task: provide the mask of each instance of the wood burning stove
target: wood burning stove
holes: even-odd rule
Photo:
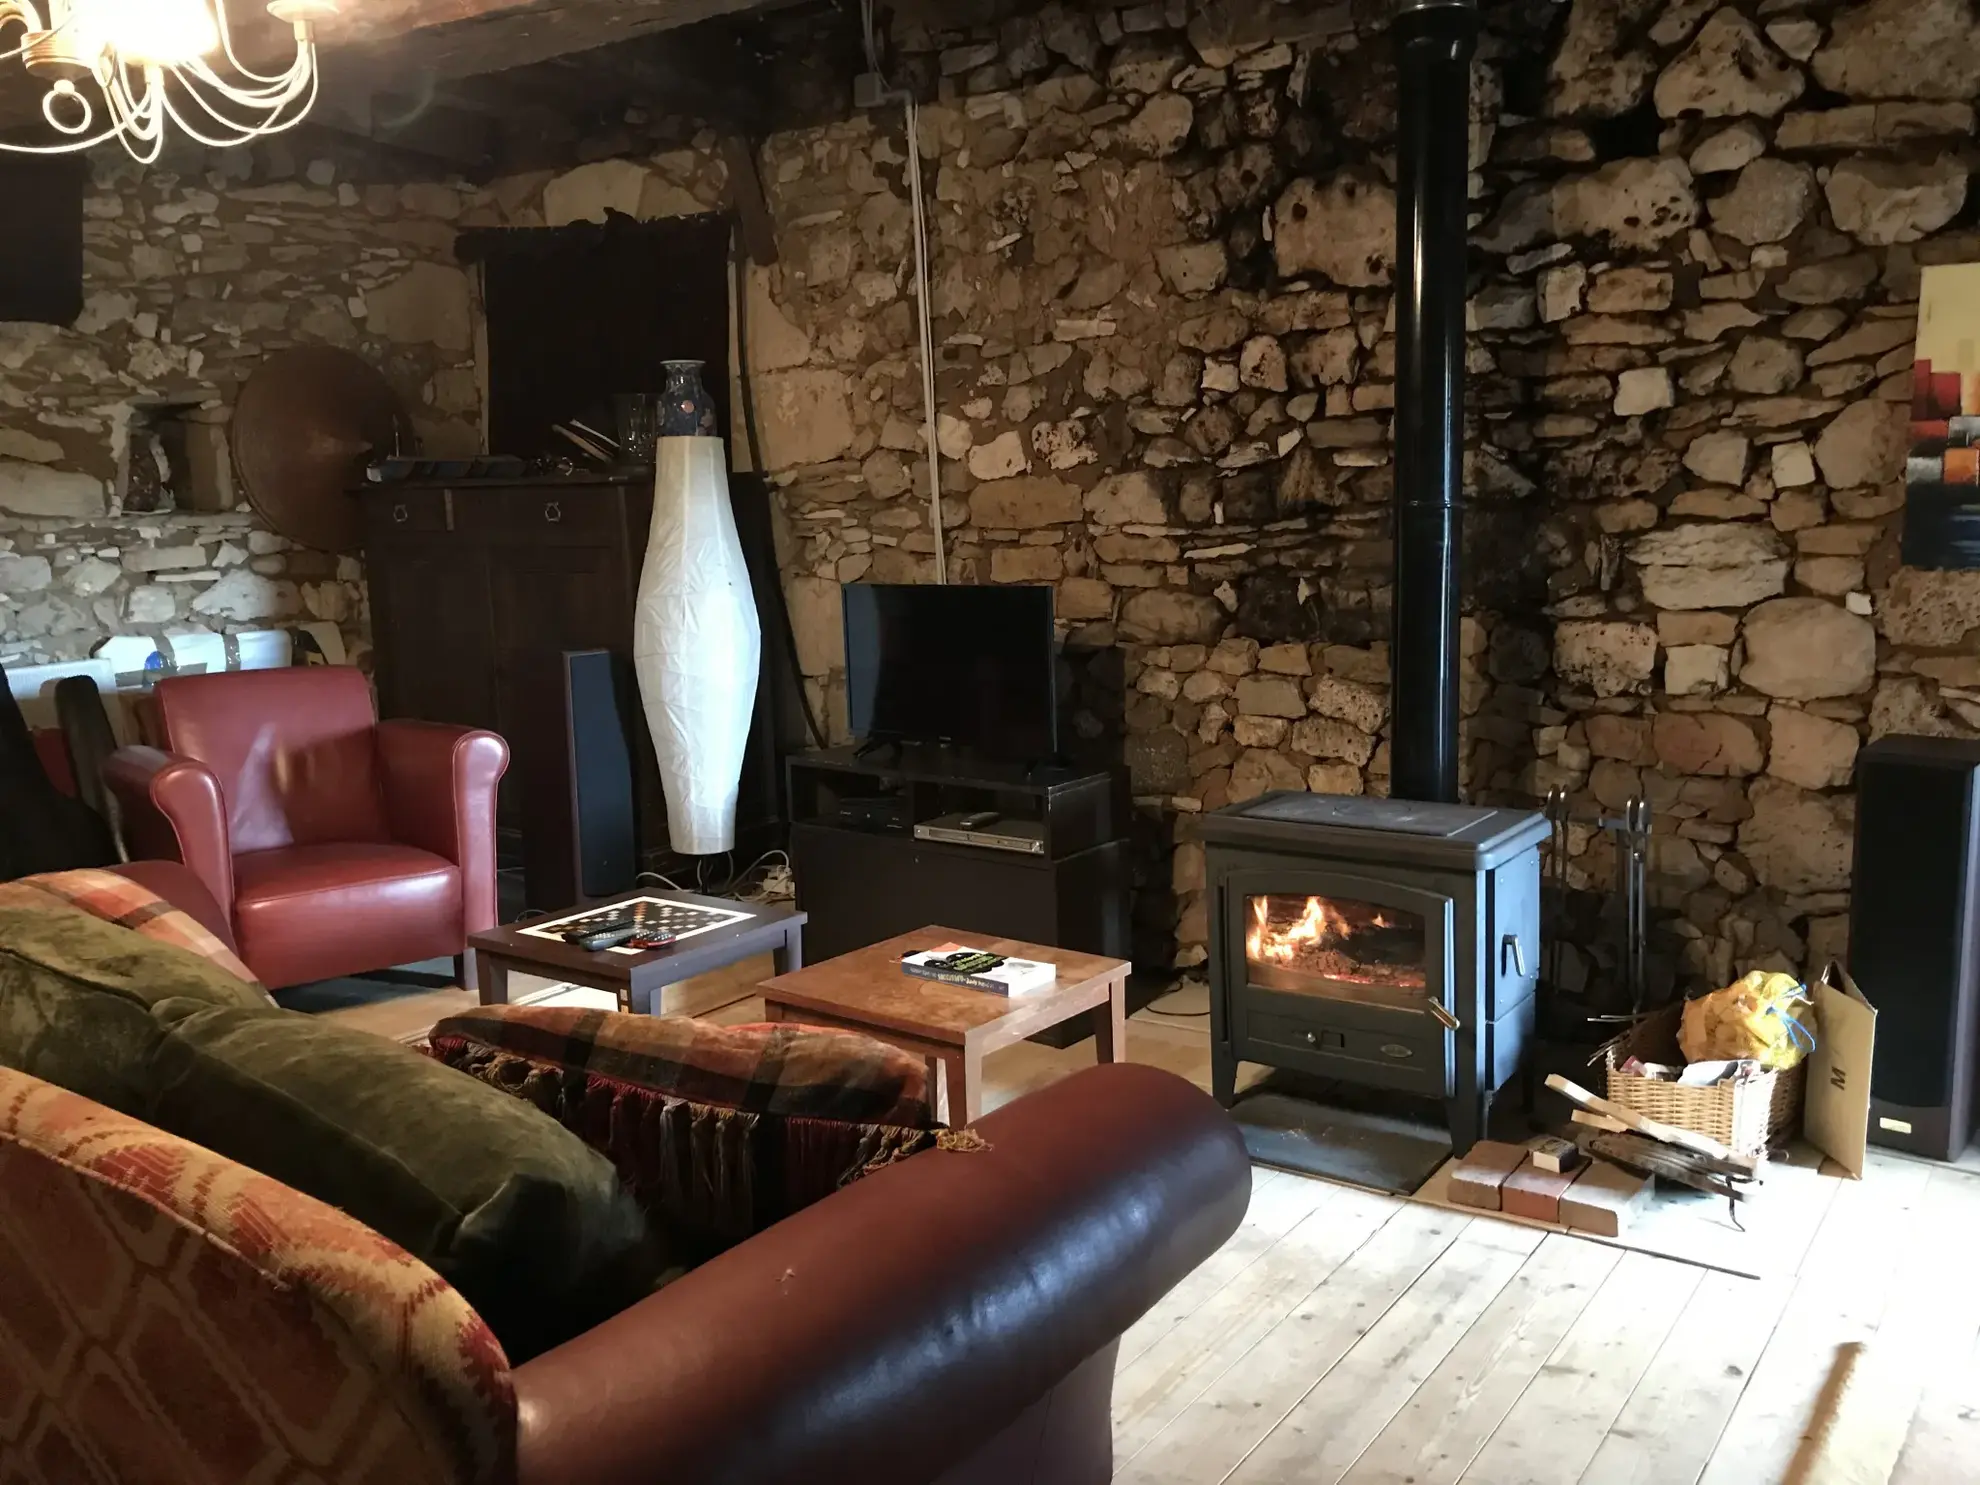
[[[1202,823],[1211,907],[1213,1088],[1221,1102],[1232,1103],[1239,1060],[1445,1101],[1454,1146],[1461,1153],[1482,1135],[1493,1095],[1515,1076],[1534,1027],[1539,958],[1540,847],[1550,828],[1540,813],[1282,792],[1206,816]]]

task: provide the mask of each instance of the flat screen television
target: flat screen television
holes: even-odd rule
[[[869,742],[911,742],[951,744],[987,759],[1026,763],[1049,761],[1058,751],[1053,589],[1045,586],[950,586],[851,584],[843,589],[850,730]]]

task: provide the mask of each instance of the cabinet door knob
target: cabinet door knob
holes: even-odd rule
[[[560,524],[563,518],[560,502],[553,500],[545,504],[543,514],[545,521],[551,524]]]
[[[393,519],[396,524],[404,524],[410,520],[410,510],[406,504],[401,503],[394,506],[393,511]]]
[[[1309,1031],[1305,1033],[1305,1040],[1308,1045],[1317,1045],[1318,1039],[1316,1032]]]

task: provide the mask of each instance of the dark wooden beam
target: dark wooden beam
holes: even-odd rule
[[[418,96],[435,78],[447,80],[500,71],[612,45],[711,19],[788,4],[794,0],[345,0],[344,9],[319,27],[325,88],[346,99],[368,92]],[[271,24],[258,0],[234,0],[230,12],[239,49],[250,65],[279,64],[292,54],[285,28]],[[0,130],[38,126],[45,86],[28,77],[18,62],[0,63]]]
[[[794,0],[371,0],[324,28],[324,43],[339,66],[361,65],[377,84],[415,71],[446,79],[501,71],[612,45],[720,17],[786,4]]]

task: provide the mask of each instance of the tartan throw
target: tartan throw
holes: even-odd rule
[[[686,1018],[661,1018],[557,1007],[485,1007],[441,1021],[430,1034],[429,1054],[537,1106],[613,1161],[628,1189],[692,1262],[714,1256],[875,1168],[937,1144],[924,1059],[857,1034],[791,1026],[723,1027]]]
[[[243,962],[197,920],[138,883],[108,870],[84,869],[28,877],[0,885],[0,906],[33,909],[72,909],[200,955],[241,980],[259,987],[259,982]]]

